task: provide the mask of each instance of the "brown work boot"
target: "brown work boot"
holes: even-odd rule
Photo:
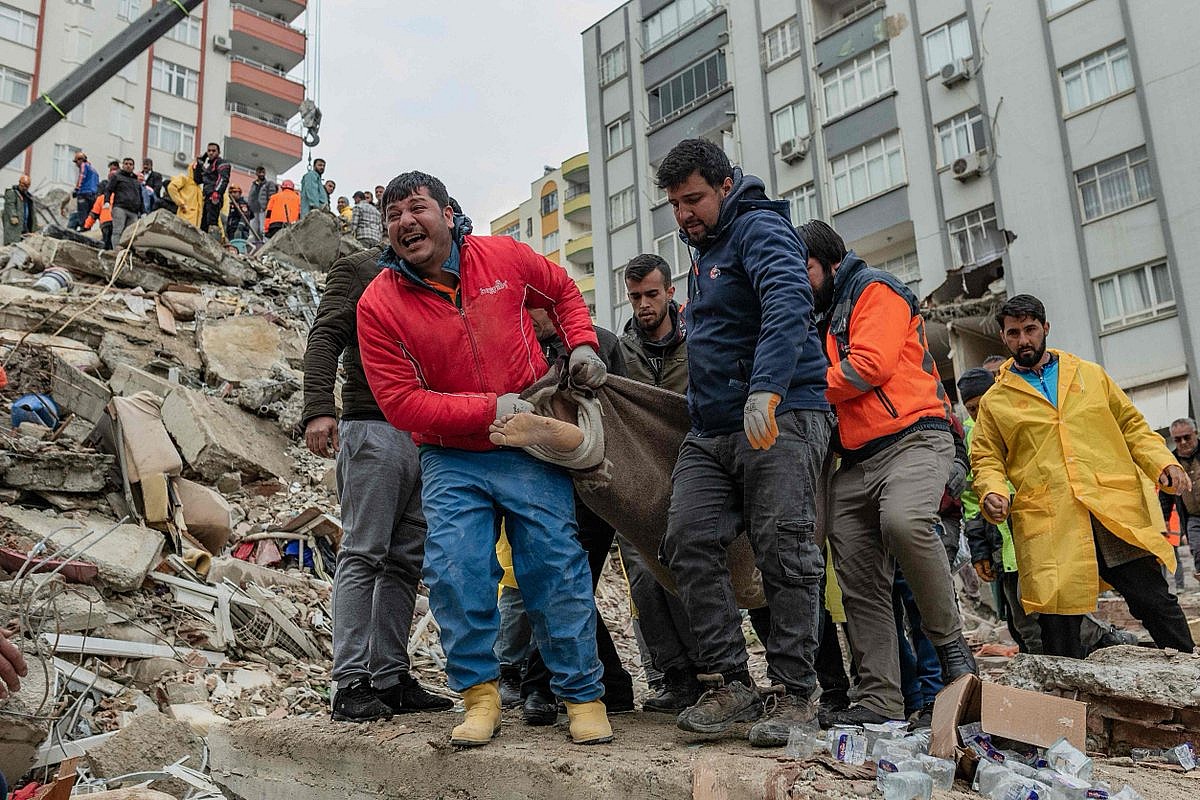
[[[762,700],[747,673],[731,681],[721,674],[702,674],[697,676],[699,682],[705,686],[706,690],[694,705],[684,710],[678,717],[677,726],[683,730],[697,733],[710,734],[722,733],[736,723],[754,721],[760,718],[763,712]]]
[[[772,686],[765,702],[765,715],[750,728],[748,739],[751,745],[757,747],[780,747],[786,745],[792,728],[806,726],[817,727],[817,715],[816,706],[807,698],[787,693],[783,686]]]
[[[472,747],[486,744],[499,732],[501,725],[501,707],[497,680],[471,686],[462,692],[465,709],[464,721],[453,729],[450,744],[462,747]]]

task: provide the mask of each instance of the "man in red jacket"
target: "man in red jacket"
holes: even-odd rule
[[[572,381],[595,389],[607,377],[585,301],[564,270],[510,237],[470,236],[469,220],[455,213],[445,186],[434,176],[410,171],[395,178],[385,190],[382,203],[389,244],[379,259],[383,270],[367,288],[358,304],[358,331],[361,359],[371,390],[387,420],[400,430],[411,431],[420,448],[423,505],[428,525],[423,574],[446,653],[449,684],[463,695],[467,718],[452,732],[452,745],[485,745],[500,728],[499,665],[493,651],[500,624],[495,591],[502,574],[494,549],[501,517],[512,547],[513,564],[542,655],[552,675],[551,688],[567,705],[573,741],[587,744],[611,741],[595,641],[596,614],[587,558],[576,537],[572,482],[565,472],[517,450],[491,444],[488,426],[506,415],[533,410],[518,394],[549,371],[528,312],[533,307],[547,310],[568,353]]]

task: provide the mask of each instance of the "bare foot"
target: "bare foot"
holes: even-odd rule
[[[560,452],[568,453],[579,447],[584,441],[583,431],[577,426],[554,418],[540,416],[530,413],[519,413],[514,415],[507,415],[491,425],[489,429],[489,439],[494,444],[515,447],[541,446]]]

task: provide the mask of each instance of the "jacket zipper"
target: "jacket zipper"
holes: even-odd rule
[[[881,387],[875,387],[874,392],[884,407],[893,419],[898,418],[898,413],[894,405],[883,391]]]

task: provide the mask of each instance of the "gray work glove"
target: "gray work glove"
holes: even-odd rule
[[[594,389],[599,387],[605,383],[607,376],[607,370],[603,361],[592,347],[588,345],[582,345],[572,349],[569,360],[569,371],[572,382],[579,386],[583,386]]]
[[[535,409],[528,401],[521,399],[517,393],[508,393],[497,397],[495,420],[497,422],[505,416],[521,413],[532,413]]]
[[[770,391],[757,391],[750,394],[744,406],[744,431],[752,448],[758,450],[767,450],[774,444],[778,435],[778,427],[774,410],[781,400],[781,396]]]
[[[953,462],[949,478],[946,484],[946,489],[949,494],[956,499],[960,497],[966,487],[967,466],[956,458]]]

